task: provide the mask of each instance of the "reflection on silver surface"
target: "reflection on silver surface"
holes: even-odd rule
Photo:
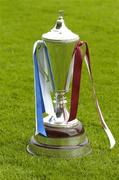
[[[70,65],[72,58],[73,52],[76,42],[70,43],[58,43],[52,42],[54,43],[48,42],[46,42],[46,44],[48,48],[50,58],[52,69],[52,70],[54,77],[55,90],[56,92],[59,91],[66,91],[66,85],[67,77],[69,70]]]
[[[89,142],[87,137],[84,131],[83,130],[81,134],[77,132],[77,135],[73,136],[72,132],[69,136],[70,137],[59,137],[61,136],[55,137],[48,137],[46,138],[39,134],[40,135],[32,136],[32,137],[30,141],[28,146],[27,147],[27,151],[33,155],[37,155],[50,157],[59,158],[65,158],[80,157],[84,156],[90,153],[91,151],[90,143]],[[61,132],[61,135],[63,129],[65,130],[64,128],[59,128],[59,132]],[[69,129],[70,129],[69,132],[73,130],[74,126],[71,127],[73,128],[67,128]],[[56,129],[55,127],[53,131],[57,130]],[[78,127],[78,124],[77,125]],[[46,128],[47,130],[47,127]],[[82,130],[82,127],[81,128]],[[57,129],[58,131],[58,128]],[[67,129],[66,130],[67,131]]]

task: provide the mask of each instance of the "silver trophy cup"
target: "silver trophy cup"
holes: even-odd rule
[[[54,109],[54,115],[50,114],[46,115],[45,114],[43,119],[46,132],[47,132],[47,137],[42,136],[44,135],[39,134],[32,136],[32,137],[27,147],[28,152],[34,155],[43,155],[52,157],[71,158],[69,157],[83,156],[88,154],[91,152],[91,148],[83,126],[81,122],[77,119],[71,120],[73,121],[68,122],[69,116],[69,111],[67,107],[67,96],[70,97],[71,86],[72,82],[73,66],[73,52],[76,45],[80,40],[79,36],[69,30],[65,25],[62,12],[60,12],[59,16],[53,29],[52,28],[49,32],[42,35],[42,39],[46,44],[48,51],[51,63],[53,79],[54,86],[50,86],[51,95],[53,103]],[[82,58],[85,54],[85,46],[82,46],[81,48]],[[45,72],[45,68],[43,71]]]

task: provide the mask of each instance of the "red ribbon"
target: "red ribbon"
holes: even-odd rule
[[[77,45],[74,51],[75,56],[74,57],[74,65],[73,76],[72,89],[71,100],[70,113],[69,120],[67,121],[71,121],[75,119],[77,114],[78,104],[79,100],[80,88],[81,74],[82,66],[82,62],[83,60],[81,52],[80,47],[82,44],[80,43],[78,44]]]
[[[79,99],[80,95],[80,91],[81,77],[82,65],[83,59],[80,48],[83,44],[84,45],[86,46],[86,50],[85,59],[87,67],[91,81],[93,89],[93,93],[96,105],[96,109],[97,109],[99,115],[100,121],[109,139],[110,143],[110,148],[113,148],[115,144],[115,140],[110,130],[105,122],[105,121],[103,116],[99,105],[98,100],[95,89],[93,81],[93,78],[91,68],[90,58],[88,46],[86,42],[79,42],[74,50],[74,63],[73,78],[72,85],[71,102],[70,111],[69,120],[67,121],[71,121],[75,119],[76,119],[77,112],[78,108]]]

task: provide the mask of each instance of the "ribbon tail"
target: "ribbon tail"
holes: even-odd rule
[[[116,143],[116,142],[113,135],[112,134],[105,121],[103,116],[99,105],[98,100],[96,100],[96,105],[98,110],[98,114],[99,113],[102,125],[108,137],[110,144],[110,149],[112,149]]]
[[[116,143],[116,142],[113,135],[112,134],[105,121],[100,108],[97,97],[94,85],[93,80],[91,69],[90,60],[88,47],[86,42],[85,45],[86,43],[86,53],[85,60],[86,64],[90,79],[92,84],[93,90],[93,94],[96,102],[96,106],[100,119],[102,126],[104,129],[106,133],[110,143],[110,149],[112,149]]]

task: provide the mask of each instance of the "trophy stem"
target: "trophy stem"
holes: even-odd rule
[[[62,116],[62,121],[66,121],[64,122],[68,121],[69,115],[68,110],[67,112],[66,105],[67,101],[65,96],[65,92],[64,91],[62,92],[63,91],[59,92],[61,91],[55,93],[54,107],[55,113],[57,118],[61,118]]]

